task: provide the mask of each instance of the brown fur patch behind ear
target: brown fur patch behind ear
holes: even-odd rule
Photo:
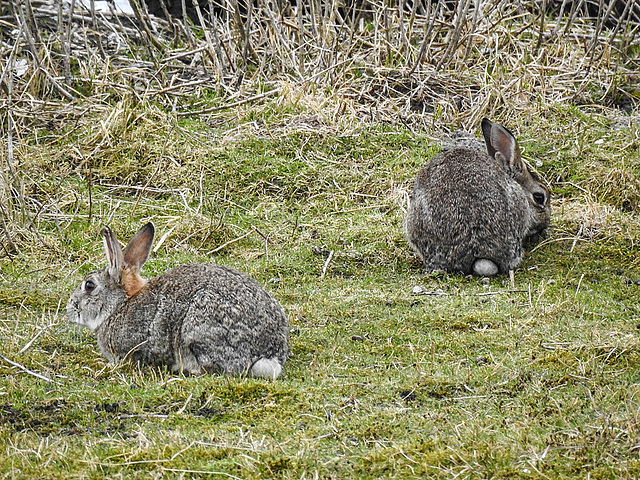
[[[130,267],[126,267],[122,269],[121,279],[121,283],[126,293],[130,297],[138,293],[147,283],[147,281],[141,277],[138,270]]]

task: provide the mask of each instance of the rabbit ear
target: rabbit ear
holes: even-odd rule
[[[522,174],[524,169],[519,148],[517,141],[510,131],[500,124],[492,122],[488,118],[483,118],[481,125],[488,153],[492,157],[503,162],[508,171],[515,176]]]
[[[153,223],[149,222],[140,229],[127,245],[124,251],[124,257],[125,265],[130,268],[140,270],[148,258],[154,238],[155,229]]]
[[[124,267],[122,271],[122,279],[121,283],[128,296],[132,296],[139,292],[147,283],[140,275],[140,271],[142,267],[147,260],[150,252],[154,237],[155,230],[153,224],[150,222],[142,227],[128,243],[124,251]]]
[[[121,277],[121,271],[125,263],[124,256],[118,241],[109,227],[105,226],[100,230],[103,238],[103,244],[109,265],[107,269],[107,272],[114,281],[119,282]]]

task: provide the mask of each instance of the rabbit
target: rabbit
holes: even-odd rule
[[[71,295],[66,307],[69,320],[96,332],[99,350],[111,362],[128,360],[157,365],[167,365],[175,371],[190,374],[212,373],[237,374],[272,379],[280,376],[288,356],[289,324],[283,308],[259,283],[237,270],[208,263],[190,263],[176,267],[149,281],[142,278],[139,272],[149,256],[155,230],[152,223],[147,223],[134,236],[123,251],[111,230],[105,226],[101,231],[108,264],[104,269],[89,273]]]
[[[484,117],[481,123],[487,153],[468,148],[452,148],[438,154],[420,171],[416,177],[404,225],[405,233],[409,244],[423,262],[426,272],[444,271],[451,273],[474,274],[480,276],[490,276],[515,270],[522,258],[524,240],[545,232],[550,223],[551,212],[549,191],[534,173],[530,172],[522,160],[517,139],[503,126]]]

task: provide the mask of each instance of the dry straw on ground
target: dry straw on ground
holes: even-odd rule
[[[631,74],[624,68],[638,47],[639,13],[629,1],[621,12],[617,1],[606,1],[598,12],[588,12],[589,1],[563,2],[543,15],[541,2],[515,2],[504,0],[410,3],[364,3],[358,8],[335,8],[335,2],[312,2],[300,9],[287,3],[260,1],[241,13],[235,1],[224,2],[215,12],[197,11],[203,27],[186,28],[180,19],[160,20],[135,7],[136,16],[80,8],[79,4],[63,4],[22,0],[2,9],[2,77],[3,105],[9,113],[5,127],[28,125],[33,122],[81,116],[89,108],[105,108],[119,97],[131,96],[139,101],[157,101],[178,115],[204,114],[259,101],[288,89],[304,97],[320,87],[332,87],[334,113],[404,121],[410,125],[429,125],[435,117],[456,118],[472,126],[483,113],[492,113],[502,101],[523,109],[533,102],[593,100],[584,93],[597,86],[601,96],[624,103],[634,97],[625,87]],[[184,101],[202,93],[213,88],[225,101],[214,107]]]

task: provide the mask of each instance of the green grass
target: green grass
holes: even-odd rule
[[[25,141],[16,158],[23,196],[12,198],[15,252],[0,258],[0,354],[56,382],[48,382],[0,361],[0,478],[456,478],[638,478],[640,402],[639,282],[638,207],[631,190],[639,173],[637,126],[613,128],[613,120],[573,106],[516,125],[526,155],[552,187],[554,198],[553,227],[548,237],[524,258],[511,289],[508,278],[472,279],[454,275],[424,275],[402,236],[406,195],[421,164],[439,148],[424,137],[396,127],[375,126],[329,135],[300,130],[268,134],[289,119],[288,110],[272,116],[264,134],[232,139],[223,130],[190,120],[176,125],[155,109],[130,107],[108,142],[89,122],[52,147],[45,136]],[[291,355],[284,377],[276,382],[215,376],[183,377],[155,367],[107,364],[98,352],[94,336],[67,323],[62,308],[83,273],[104,263],[98,231],[107,222],[125,240],[146,220],[155,221],[158,239],[168,234],[145,268],[149,277],[189,260],[210,260],[246,271],[266,286],[286,308],[291,322]],[[254,227],[260,231],[233,242]]]

